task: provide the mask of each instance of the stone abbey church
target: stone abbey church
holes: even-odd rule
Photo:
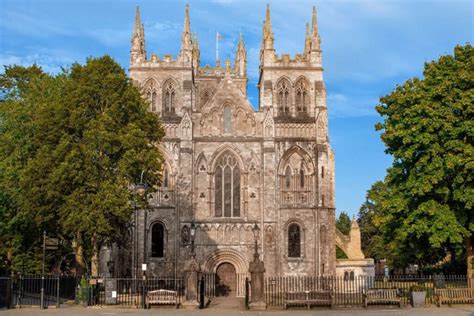
[[[258,250],[264,263],[267,276],[310,275],[336,275],[336,244],[354,259],[363,259],[358,238],[358,227],[354,221],[350,237],[343,235],[335,229],[335,184],[334,155],[328,138],[328,115],[323,77],[322,56],[315,9],[312,13],[312,26],[307,25],[303,52],[292,57],[288,54],[278,55],[274,48],[274,38],[269,6],[266,12],[261,41],[259,76],[259,106],[256,112],[247,99],[247,56],[242,34],[238,42],[234,61],[217,62],[215,67],[201,65],[198,38],[191,33],[189,6],[186,6],[180,51],[177,57],[146,53],[145,31],[137,8],[131,43],[130,76],[140,86],[152,112],[159,116],[167,134],[160,145],[164,158],[162,181],[157,192],[150,195],[150,209],[136,211],[134,220],[136,229],[132,234],[129,249],[104,249],[101,254],[101,272],[117,275],[142,276],[142,263],[147,263],[146,275],[150,277],[180,277],[190,254],[191,224],[195,227],[194,241],[196,257],[203,272],[216,275],[234,295],[242,296],[244,283],[254,251],[254,225],[258,225]],[[354,270],[354,264],[341,262],[342,270],[348,267]]]

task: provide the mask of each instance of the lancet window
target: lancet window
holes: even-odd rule
[[[280,115],[288,115],[290,112],[290,83],[287,79],[284,79],[280,80],[277,86],[277,98],[278,110]]]
[[[301,257],[301,230],[299,225],[295,223],[293,223],[289,225],[288,230],[288,257],[296,258]]]
[[[302,79],[300,79],[295,85],[295,101],[297,113],[298,115],[302,115],[307,113],[307,107],[309,99],[308,94],[308,86],[306,80]]]
[[[163,114],[170,114],[175,113],[176,101],[176,91],[175,84],[170,80],[169,80],[164,84],[163,89]]]
[[[151,257],[164,257],[165,234],[165,230],[162,223],[156,223],[152,226],[151,243]]]

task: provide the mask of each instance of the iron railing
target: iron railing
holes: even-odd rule
[[[434,288],[456,288],[469,286],[468,277],[460,275],[434,275],[432,276],[405,276],[383,277],[363,276],[347,277],[325,276],[314,277],[310,276],[294,277],[290,276],[286,277],[266,277],[264,281],[264,293],[266,302],[268,306],[280,307],[284,305],[284,301],[285,293],[290,292],[320,291],[329,292],[333,295],[334,306],[345,307],[362,306],[364,292],[369,289],[397,289],[402,305],[407,305],[411,303],[410,294],[410,288],[414,285],[418,285],[425,289],[426,293],[425,305],[434,305]]]

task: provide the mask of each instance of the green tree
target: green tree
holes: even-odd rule
[[[342,211],[336,221],[336,228],[342,233],[346,235],[348,235],[350,231],[351,227],[351,220],[348,214],[344,211]],[[348,258],[346,254],[340,248],[336,246],[336,258],[339,259],[346,259]]]
[[[377,124],[375,129],[382,132],[381,138],[387,148],[386,152],[393,156],[394,160],[386,177],[387,192],[381,195],[380,202],[382,213],[380,224],[388,250],[392,253],[394,266],[403,266],[409,263],[417,263],[421,265],[434,264],[443,258],[447,252],[458,255],[467,249],[468,260],[472,255],[472,249],[474,225],[473,205],[474,201],[474,151],[473,147],[474,125],[474,51],[472,45],[456,46],[453,55],[442,56],[438,60],[425,64],[423,79],[414,78],[397,87],[392,93],[381,98],[377,110],[383,118],[383,122]]]
[[[386,192],[386,187],[384,183],[379,181],[373,184],[370,190],[367,191],[366,200],[361,206],[358,215],[358,222],[361,234],[361,246],[365,256],[377,260],[385,259],[391,257],[389,252],[387,253],[382,231],[380,225],[382,213],[381,204],[381,196]]]
[[[89,58],[85,65],[76,64],[56,76],[31,74],[32,70],[16,67],[7,67],[0,80],[4,92],[1,115],[3,133],[0,137],[0,151],[2,172],[11,177],[2,177],[2,187],[9,187],[7,196],[14,207],[5,204],[8,212],[16,212],[12,220],[19,227],[28,228],[36,243],[40,240],[42,230],[66,240],[76,242],[77,263],[82,264],[82,256],[92,263],[93,271],[97,264],[98,250],[103,243],[121,242],[130,222],[132,200],[138,198],[132,193],[133,184],[138,182],[142,169],[146,172],[145,180],[151,189],[158,181],[161,159],[157,144],[163,136],[163,130],[156,116],[147,111],[148,105],[122,69],[112,58],[106,56],[99,58]],[[24,232],[20,229],[15,236],[25,238]],[[22,239],[23,251],[28,243]],[[20,251],[18,247],[13,247],[11,251]],[[35,249],[34,242],[28,249]],[[143,199],[137,203],[147,203]]]
[[[346,235],[348,235],[350,231],[351,227],[351,220],[348,214],[344,211],[342,211],[336,221],[336,228],[339,229],[340,232]]]

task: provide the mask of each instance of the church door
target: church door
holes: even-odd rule
[[[236,286],[237,280],[235,267],[230,263],[222,263],[217,267],[216,274],[216,285],[215,290],[216,296],[236,296]]]

